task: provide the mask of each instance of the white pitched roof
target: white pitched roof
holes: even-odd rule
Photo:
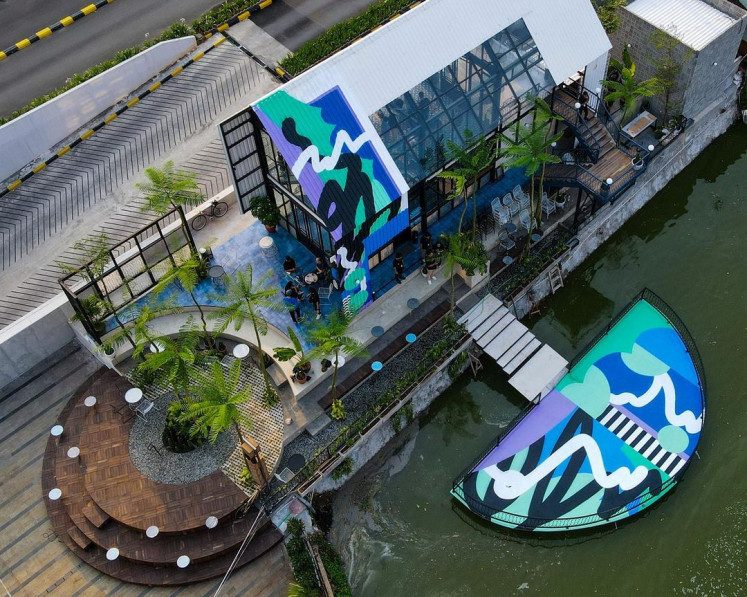
[[[657,28],[673,34],[684,44],[697,51],[702,49],[728,29],[735,23],[735,19],[706,3],[700,0],[636,0],[624,8]]]
[[[338,84],[347,95],[355,98],[356,107],[369,115],[518,20],[523,18],[555,82],[563,81],[609,50],[611,45],[589,0],[431,0],[427,0],[402,16],[290,81],[282,88],[301,101],[311,101]]]

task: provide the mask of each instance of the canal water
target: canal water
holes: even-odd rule
[[[578,534],[535,536],[504,531],[470,515],[448,495],[452,480],[524,406],[495,366],[487,364],[475,380],[465,374],[434,403],[427,415],[405,430],[334,497],[333,540],[344,555],[356,597],[552,595],[557,596],[702,595],[747,596],[747,313],[747,128],[738,124],[722,136],[567,279],[565,288],[542,304],[542,313],[528,322],[536,334],[570,360],[643,286],[648,286],[672,306],[692,332],[703,359],[708,384],[706,421],[697,457],[671,495],[621,527]]]

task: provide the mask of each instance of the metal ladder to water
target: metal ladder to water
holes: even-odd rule
[[[556,263],[548,273],[549,281],[552,293],[555,294],[555,292],[564,286],[564,285],[561,267],[559,263]]]

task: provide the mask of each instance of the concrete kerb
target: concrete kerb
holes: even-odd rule
[[[60,149],[43,161],[33,163],[22,170],[23,174],[0,191],[0,198],[19,187],[23,183],[71,150],[74,147],[95,134],[100,129],[153,92],[166,82],[196,62],[213,49],[228,39],[224,35],[215,41],[211,40],[215,34],[226,30],[232,25],[248,19],[252,11],[261,10],[272,4],[272,0],[264,0],[248,10],[241,13],[230,19],[205,36],[206,41],[198,47],[196,52],[182,64],[165,74],[159,77],[152,83],[100,120],[94,120],[95,124],[87,129],[82,129],[77,135],[66,141]],[[241,46],[237,44],[242,50],[274,77],[283,81],[287,80],[287,74],[281,69],[273,69],[263,61]]]
[[[5,50],[0,52],[0,61],[25,48],[40,40],[49,36],[53,33],[66,27],[116,0],[98,0],[97,2],[87,5],[74,13],[61,19],[55,23],[16,43]]]

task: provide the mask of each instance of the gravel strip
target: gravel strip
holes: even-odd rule
[[[131,459],[136,468],[147,477],[156,482],[170,484],[178,484],[194,482],[219,469],[227,460],[237,445],[238,439],[235,429],[232,428],[220,434],[213,445],[208,440],[200,447],[189,452],[178,454],[170,451],[163,446],[162,435],[167,415],[168,405],[177,399],[172,393],[159,398],[154,409],[150,411],[145,420],[137,416],[130,433],[129,450]]]

